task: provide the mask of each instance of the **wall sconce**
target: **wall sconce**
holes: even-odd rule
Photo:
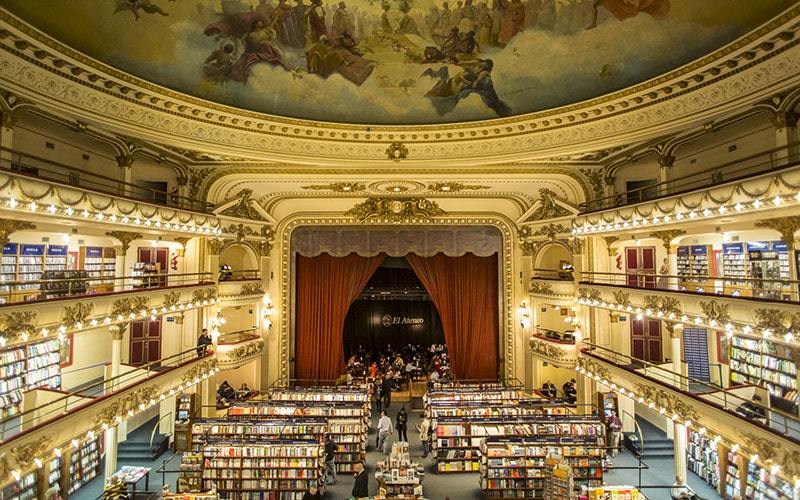
[[[523,300],[519,308],[520,320],[521,328],[526,329],[531,326],[531,312],[525,300]]]
[[[271,318],[274,312],[269,295],[266,293],[262,299],[263,308],[262,309],[262,324],[264,329],[271,330],[272,322]]]
[[[218,312],[217,316],[210,318],[209,324],[211,328],[211,332],[212,342],[217,343],[219,337],[220,337],[221,333],[219,329],[220,326],[225,324],[226,322],[225,318]]]

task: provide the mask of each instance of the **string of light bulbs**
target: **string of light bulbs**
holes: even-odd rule
[[[573,226],[571,233],[577,235],[594,234],[633,229],[643,227],[662,225],[684,221],[691,221],[719,217],[731,213],[748,213],[794,205],[800,205],[800,191],[795,195],[777,195],[766,198],[758,198],[752,201],[738,202],[734,204],[722,204],[714,208],[707,207],[703,209],[689,209],[672,214],[664,213],[650,217],[633,218],[612,223],[604,222],[592,224],[587,220],[585,224]],[[618,215],[614,218],[622,219]]]
[[[127,215],[119,216],[113,213],[105,213],[101,211],[91,211],[87,209],[75,209],[71,207],[61,207],[54,204],[39,204],[34,201],[29,202],[19,201],[13,198],[0,199],[0,207],[18,212],[39,213],[72,218],[79,220],[91,220],[127,226],[141,227],[175,231],[185,233],[212,235],[223,235],[223,230],[218,227],[219,223],[213,223],[197,225],[167,221],[153,217],[131,217]]]

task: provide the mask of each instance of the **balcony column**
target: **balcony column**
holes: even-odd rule
[[[119,428],[116,426],[112,426],[104,432],[105,448],[105,479],[108,480],[117,469],[117,455],[119,435]],[[109,329],[112,339],[111,363],[109,377],[112,379],[120,374],[121,362],[121,347],[122,341],[125,331],[125,325],[111,325]],[[113,391],[115,383],[112,381],[106,389],[107,393]]]
[[[8,110],[3,110],[0,114],[0,147],[8,149],[13,149],[13,144],[14,126],[16,122],[16,117],[12,111]],[[8,151],[0,151],[0,158],[3,167],[8,168],[12,159],[12,153]]]
[[[786,148],[776,153],[773,159],[778,165],[798,161],[800,156],[797,146],[785,147],[799,140],[797,131],[798,117],[796,113],[789,111],[785,111],[777,114],[772,118],[772,122],[775,129],[776,137],[776,148]]]
[[[673,166],[675,158],[674,156],[667,154],[662,154],[658,156],[659,172],[659,195],[666,195],[671,191],[673,187],[674,171]]]
[[[118,188],[118,194],[124,196],[129,196],[132,194],[130,186],[133,182],[132,170],[133,160],[133,154],[120,154],[116,158],[119,169],[119,173],[118,177],[120,182],[126,184],[120,184]]]
[[[674,378],[674,386],[680,389],[682,386],[682,341],[684,326],[682,323],[675,324],[670,327],[668,322],[667,326],[670,331],[671,348],[672,370],[675,373]]]
[[[215,404],[216,406],[215,389],[215,376],[211,376],[200,381],[199,388],[201,403],[201,417],[212,417],[216,415]]]
[[[686,483],[687,459],[686,455],[687,451],[687,430],[684,424],[673,422],[674,463],[675,469],[675,475],[682,483]]]
[[[189,189],[188,184],[188,177],[184,176],[180,176],[176,179],[177,189],[177,194],[179,198],[176,200],[175,204],[180,208],[192,209],[197,207],[186,206],[189,204],[187,200],[188,200]]]
[[[126,251],[123,246],[114,246],[115,254],[115,273],[117,277],[123,277],[129,275],[126,271]],[[113,282],[113,290],[116,292],[121,291],[125,289],[125,280],[118,279]]]

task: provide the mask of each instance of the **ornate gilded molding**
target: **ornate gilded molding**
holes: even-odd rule
[[[404,160],[408,158],[409,151],[407,147],[401,142],[392,142],[385,150],[387,156],[390,160],[397,161]]]
[[[45,456],[52,450],[53,443],[51,437],[47,435],[43,435],[32,441],[18,447],[13,447],[11,451],[14,456],[18,469],[24,471],[30,468],[34,465],[35,459]]]
[[[327,184],[311,185],[302,186],[302,189],[309,190],[318,190],[316,191],[325,190],[340,193],[361,192],[366,190],[366,184],[363,182],[332,182]]]
[[[600,291],[596,289],[579,288],[577,294],[578,298],[590,301],[595,301],[599,302],[602,301],[602,296]]]
[[[192,239],[189,237],[177,237],[173,239],[181,245],[180,249],[176,250],[179,257],[184,257],[187,243]]]
[[[229,353],[219,353],[221,366],[241,362],[258,356],[262,354],[264,349],[264,343],[263,339],[257,339],[235,349]]]
[[[612,379],[611,374],[607,368],[601,364],[589,358],[580,355],[577,359],[578,366],[584,370],[600,377],[601,379],[610,380]]]
[[[94,303],[90,302],[79,302],[71,306],[64,307],[62,314],[62,322],[67,328],[71,328],[78,324],[85,324],[91,315],[94,309]]]
[[[0,314],[0,334],[7,342],[12,341],[32,335],[36,332],[34,323],[36,319],[37,313],[33,311],[27,310]]]
[[[110,316],[115,317],[120,320],[131,318],[132,319],[135,317],[148,312],[149,304],[149,298],[142,296],[121,298],[114,301],[111,308]]]
[[[15,232],[25,230],[32,230],[37,227],[33,224],[25,221],[17,220],[12,220],[0,218],[0,247],[8,243],[11,235]]]
[[[548,219],[569,216],[573,213],[557,203],[558,199],[555,192],[547,188],[539,188],[539,199],[537,207],[525,221],[526,222],[538,221]]]
[[[244,241],[247,236],[251,236],[257,233],[249,226],[240,223],[238,224],[232,224],[223,229],[225,233],[235,235],[236,241],[240,243]]]
[[[606,180],[604,176],[603,168],[582,168],[578,169],[588,182],[592,189],[593,199],[599,199],[604,197],[605,193]]]
[[[108,327],[110,333],[113,340],[121,341],[125,334],[128,324],[129,323],[122,323],[120,324],[112,325]]]
[[[533,234],[535,236],[545,236],[552,241],[556,240],[556,236],[560,234],[569,233],[569,228],[562,224],[557,224],[551,223],[538,228]]]
[[[135,412],[140,411],[140,405],[148,405],[152,401],[157,401],[159,398],[160,389],[158,385],[151,385],[146,387],[136,389],[126,393],[120,398],[108,406],[104,408],[94,417],[93,422],[95,426],[111,426],[119,423],[124,419],[128,418],[130,412]]]
[[[143,234],[136,232],[132,232],[115,230],[106,233],[106,235],[110,236],[120,241],[122,247],[122,251],[126,253],[130,247],[131,242],[143,238]]]
[[[192,301],[196,303],[208,302],[212,302],[216,300],[217,296],[217,288],[205,288],[203,289],[198,289],[193,291],[192,296]]]
[[[681,304],[679,298],[659,295],[645,295],[643,298],[644,307],[656,311],[662,310],[665,315],[681,316],[682,312]]]
[[[203,376],[203,374],[208,373],[216,369],[218,365],[218,361],[216,355],[194,366],[183,375],[181,379],[181,384],[185,384]]]
[[[762,220],[755,223],[756,227],[773,229],[781,235],[781,240],[788,244],[791,249],[795,249],[795,234],[800,228],[800,216],[788,216],[778,218]]]
[[[529,293],[536,295],[549,296],[555,296],[556,294],[551,284],[545,281],[537,281],[535,280],[531,282],[529,289]]]
[[[228,216],[258,221],[266,221],[267,219],[256,209],[251,205],[258,202],[251,197],[253,193],[252,189],[243,189],[234,197],[239,199],[235,204],[219,212],[219,215],[223,215]]]
[[[674,229],[669,230],[665,230],[652,232],[648,235],[652,238],[658,239],[662,241],[663,246],[669,251],[670,249],[672,240],[678,237],[686,234],[686,230]]]
[[[616,303],[626,307],[631,305],[630,296],[629,292],[622,291],[616,290],[612,294]]]
[[[181,298],[181,293],[178,291],[174,291],[165,294],[163,298],[162,307],[169,309],[179,303]]]
[[[573,368],[577,362],[575,355],[544,340],[535,338],[531,338],[528,345],[530,354],[542,358],[555,365],[562,368]]]
[[[691,405],[685,402],[681,397],[671,394],[664,389],[660,387],[637,383],[634,386],[635,392],[647,401],[652,402],[657,409],[664,408],[667,417],[675,415],[682,420],[690,420],[694,422],[698,422],[700,417],[696,409]]]
[[[228,240],[217,238],[211,238],[207,240],[209,252],[212,255],[219,256],[223,250],[232,240]]]
[[[702,300],[698,302],[701,309],[708,319],[716,321],[721,324],[730,321],[729,305],[727,304],[720,303],[714,300],[704,301]]]
[[[206,180],[211,176],[215,169],[210,167],[202,168],[197,168],[189,167],[188,188],[188,197],[192,199],[199,199],[201,194],[201,189]]]
[[[260,281],[256,281],[254,282],[248,282],[243,284],[239,293],[239,295],[249,296],[252,295],[264,295],[263,283]]]
[[[444,193],[453,192],[458,192],[468,190],[479,190],[490,189],[490,186],[475,184],[466,184],[459,182],[438,182],[434,183],[431,183],[426,186],[429,191]]]
[[[755,325],[762,330],[770,330],[772,333],[781,334],[785,331],[791,331],[795,332],[800,331],[800,313],[791,313],[784,310],[772,308],[758,308],[753,311],[753,317]]]
[[[446,215],[445,211],[440,208],[436,202],[421,198],[393,198],[371,197],[364,202],[358,204],[346,212],[345,216],[353,217],[360,222],[370,221],[377,222],[399,223],[420,220],[429,220],[435,217]]]
[[[521,241],[520,246],[523,256],[535,256],[541,246],[541,242],[531,241]]]
[[[607,249],[609,257],[612,257],[616,255],[619,249],[611,247],[613,244],[621,238],[614,236],[604,236],[603,239],[607,245]]]

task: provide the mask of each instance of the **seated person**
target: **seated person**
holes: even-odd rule
[[[556,386],[548,380],[543,385],[541,391],[542,395],[547,398],[555,398],[557,394]]]
[[[735,411],[746,418],[754,420],[760,423],[767,423],[766,409],[761,404],[761,397],[758,395],[753,395],[753,402],[746,401],[737,407]]]

